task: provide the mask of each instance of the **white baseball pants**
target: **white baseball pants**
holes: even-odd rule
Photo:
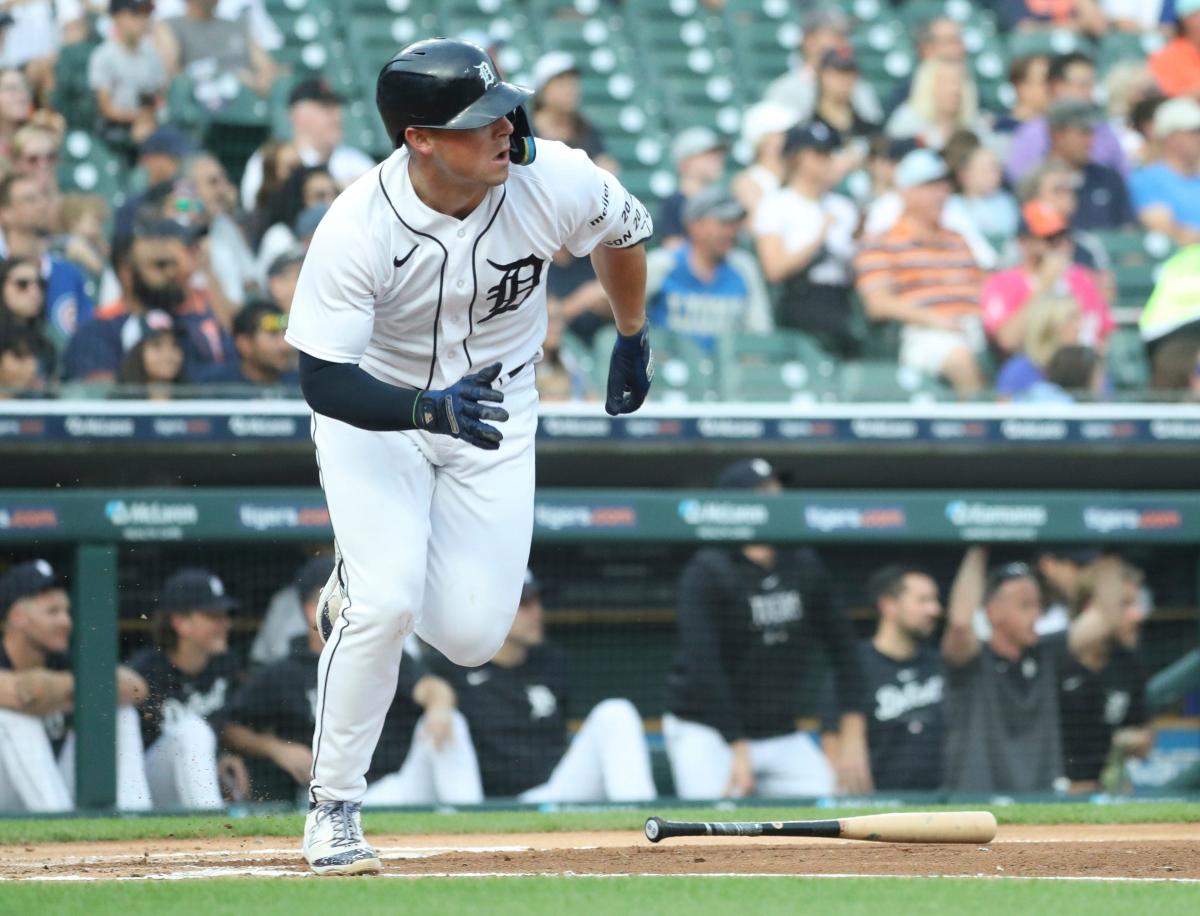
[[[628,802],[652,800],[656,795],[642,720],[632,703],[624,699],[607,699],[594,707],[546,782],[519,795],[520,801],[534,803],[549,802],[556,803],[601,801]]]
[[[533,527],[534,441],[537,423],[537,393],[528,368],[503,388],[510,420],[499,425],[505,437],[498,451],[485,451],[452,438],[415,431],[374,433],[314,414],[313,433],[322,482],[344,571],[346,603],[320,658],[310,800],[362,801],[366,790],[365,776],[395,692],[404,640],[413,631],[455,663],[472,667],[488,662],[504,641],[518,607]]]
[[[56,761],[42,719],[9,710],[0,710],[0,811],[58,812],[72,810],[74,803],[75,775],[75,733],[69,731]],[[151,805],[143,759],[141,734],[137,710],[132,707],[120,707],[117,716],[117,808],[128,811],[147,810]]]
[[[832,795],[835,789],[835,774],[815,741],[805,732],[797,732],[750,741],[750,758],[758,796],[798,797],[824,797]],[[729,780],[734,752],[718,730],[707,725],[678,718],[668,713],[663,716],[663,734],[678,797],[685,799],[717,799],[724,795]]]
[[[369,785],[363,799],[364,806],[414,805],[433,804],[462,805],[478,804],[483,801],[481,776],[467,721],[460,712],[454,711],[452,736],[440,749],[423,733],[423,717],[416,725],[410,750],[401,768]]]
[[[146,750],[146,771],[154,806],[158,809],[218,809],[224,806],[220,786],[217,762],[218,754],[218,739],[212,728],[204,718],[192,712],[181,711],[164,719],[161,736]]]

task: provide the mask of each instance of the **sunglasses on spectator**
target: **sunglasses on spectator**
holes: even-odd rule
[[[259,321],[259,330],[275,332],[287,330],[287,315],[266,314],[262,316]]]
[[[20,291],[25,291],[38,282],[36,278],[24,277],[11,277],[7,280]]]
[[[164,271],[172,269],[177,266],[176,260],[172,258],[165,258],[152,260],[145,262],[145,266],[153,268],[160,271]]]
[[[57,161],[59,157],[57,152],[47,152],[49,153],[31,154],[26,154],[21,157],[23,162],[31,164],[52,164]]]

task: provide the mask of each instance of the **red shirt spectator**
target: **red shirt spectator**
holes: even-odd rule
[[[1200,98],[1200,0],[1176,0],[1176,21],[1177,37],[1149,58],[1149,66],[1163,93],[1169,96],[1190,95]]]

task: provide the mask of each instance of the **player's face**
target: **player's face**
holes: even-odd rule
[[[497,186],[507,181],[510,162],[509,155],[509,139],[515,129],[507,117],[501,117],[487,126],[471,130],[429,130],[432,141],[433,160],[439,172],[447,179],[457,184]]]
[[[1041,595],[1037,584],[1032,578],[1025,577],[1005,582],[997,591],[988,607],[988,614],[995,632],[1007,641],[1023,649],[1034,647],[1038,641],[1035,625],[1041,613]]]
[[[897,623],[912,638],[922,639],[931,636],[942,613],[936,584],[930,577],[923,575],[911,574],[905,577],[904,589],[897,599]]]
[[[228,611],[215,611],[207,612],[196,611],[177,616],[176,628],[180,642],[187,641],[195,648],[210,655],[223,654],[228,648],[228,635],[231,623]]]
[[[1122,611],[1116,634],[1118,642],[1124,647],[1131,650],[1136,648],[1139,642],[1141,626],[1146,614],[1146,609],[1143,603],[1138,584],[1134,582],[1123,582],[1122,587]]]
[[[40,651],[48,653],[61,653],[68,650],[72,628],[69,599],[65,590],[53,589],[37,595],[28,597],[17,603],[10,614],[9,624],[22,634],[27,641]]]

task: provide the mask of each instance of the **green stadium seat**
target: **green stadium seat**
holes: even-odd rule
[[[1143,263],[1126,265],[1114,264],[1118,293],[1118,305],[1123,308],[1140,308],[1144,306],[1155,286],[1160,265],[1156,263]]]
[[[654,383],[649,398],[653,402],[674,403],[718,401],[721,395],[716,358],[686,336],[674,334],[661,328],[654,328],[652,332],[652,344],[656,366]],[[593,344],[592,380],[598,393],[606,390],[609,362],[616,331],[612,328],[605,328],[596,334]]]
[[[1080,51],[1094,55],[1096,50],[1094,45],[1087,39],[1065,30],[1052,30],[1048,31],[1016,31],[1009,34],[1008,47],[1009,57],[1013,58],[1037,54],[1044,55],[1058,55],[1075,51]]]
[[[952,395],[949,388],[933,377],[891,361],[851,361],[841,365],[840,380],[840,394],[844,400],[853,401],[907,402],[920,402],[950,399]]]
[[[1119,390],[1144,391],[1150,384],[1150,369],[1141,337],[1136,328],[1118,328],[1108,337],[1107,368],[1112,384]]]
[[[800,332],[781,329],[767,335],[740,333],[723,335],[717,344],[725,400],[767,401],[776,402],[831,400],[836,394],[837,364],[810,336]]]
[[[89,42],[79,42],[61,47],[54,70],[55,84],[51,99],[52,108],[63,115],[68,129],[94,130],[98,124],[99,113],[94,94],[88,83],[88,61],[96,45]]]

